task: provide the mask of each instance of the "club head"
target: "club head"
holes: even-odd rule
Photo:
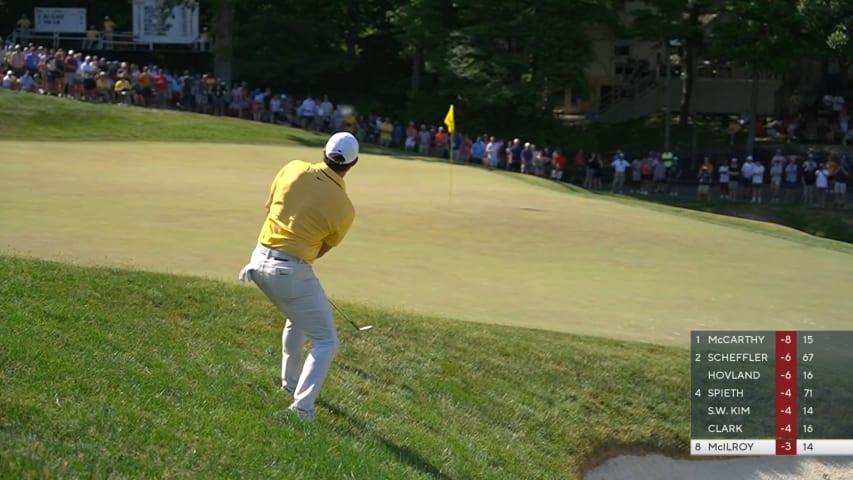
[[[367,326],[358,327],[359,331],[363,331],[368,330],[373,328],[373,326],[371,325],[365,325]]]

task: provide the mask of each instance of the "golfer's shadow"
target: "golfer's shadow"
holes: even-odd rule
[[[364,422],[356,419],[346,413],[337,407],[318,399],[318,403],[340,418],[344,418],[357,432],[369,433],[379,440],[385,447],[414,468],[430,476],[431,478],[443,480],[453,480],[452,478],[442,473],[432,464],[415,452],[404,446],[399,445],[383,437],[377,433]]]

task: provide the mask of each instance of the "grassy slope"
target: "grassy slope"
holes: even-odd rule
[[[348,189],[360,213],[346,242],[316,266],[329,293],[352,300],[444,317],[682,345],[690,328],[842,328],[853,299],[845,296],[829,302],[819,300],[849,278],[850,245],[818,239],[782,227],[735,219],[712,223],[722,217],[662,207],[638,207],[635,201],[614,201],[595,195],[570,195],[540,187],[547,182],[524,183],[516,177],[467,167],[455,169],[452,202],[448,202],[448,166],[366,154],[357,170],[347,177]],[[7,142],[2,146],[9,157],[0,167],[9,185],[0,191],[0,202],[8,208],[0,218],[0,254],[20,254],[77,263],[135,267],[155,271],[202,275],[231,281],[247,259],[262,219],[262,206],[270,179],[285,159],[316,156],[314,148],[161,143],[47,143]]]
[[[689,426],[687,362],[684,350],[537,331],[445,321],[345,306],[351,316],[376,327],[362,334],[341,326],[342,346],[321,399],[318,422],[305,426],[283,413],[288,401],[275,391],[281,320],[257,290],[194,278],[77,267],[0,256],[0,332],[0,478],[142,477],[173,478],[572,478],[602,454],[623,449],[671,452],[685,451]]]
[[[31,139],[46,141],[65,140],[95,141],[100,140],[173,141],[191,141],[251,144],[277,144],[322,146],[322,137],[297,129],[285,129],[271,125],[228,118],[215,118],[204,115],[185,114],[180,112],[92,104],[51,97],[45,97],[0,90],[0,109],[15,114],[0,116],[0,139],[10,140]]]

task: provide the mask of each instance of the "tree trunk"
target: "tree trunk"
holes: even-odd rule
[[[423,67],[424,67],[421,49],[417,48],[412,58],[412,67],[411,82],[410,86],[412,95],[418,93],[420,89],[422,79]]]
[[[695,71],[695,46],[689,43],[686,48],[685,59],[685,63],[684,67],[686,72],[686,77],[682,85],[682,96],[680,108],[680,117],[679,124],[682,128],[688,126],[688,120],[690,116],[693,92]]]
[[[233,23],[235,11],[235,0],[218,0],[216,31],[216,40],[214,48],[214,73],[216,77],[230,84],[232,83],[233,63]]]
[[[839,59],[839,77],[840,89],[841,95],[847,95],[848,87],[848,80],[849,76],[848,73],[851,64],[850,60],[846,59]]]
[[[749,113],[749,119],[747,137],[746,155],[753,155],[755,141],[756,125],[757,125],[759,90],[759,73],[756,69],[752,74],[752,80]]]

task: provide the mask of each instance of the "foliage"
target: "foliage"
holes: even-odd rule
[[[803,19],[807,28],[805,32],[809,37],[816,51],[815,53],[832,56],[847,62],[853,60],[853,41],[849,38],[853,30],[853,3],[841,0],[798,0],[797,5],[797,12]]]
[[[761,72],[781,73],[796,60],[804,56],[806,47],[793,32],[803,31],[804,26],[802,17],[796,14],[796,0],[727,0],[720,20],[713,30],[712,43],[714,50],[720,58],[744,65],[751,70]]]

